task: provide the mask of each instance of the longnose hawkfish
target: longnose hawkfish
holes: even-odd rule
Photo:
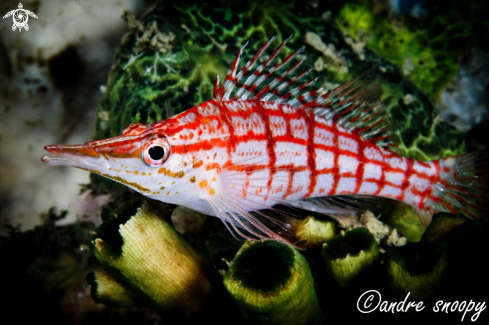
[[[274,210],[277,204],[326,214],[338,219],[352,211],[339,204],[335,205],[334,198],[385,197],[400,200],[414,207],[423,222],[429,222],[433,213],[441,211],[462,212],[471,217],[477,217],[484,197],[486,154],[475,153],[428,162],[412,160],[396,154],[386,113],[380,102],[380,71],[371,68],[353,80],[329,92],[310,88],[314,80],[300,81],[309,71],[295,72],[303,60],[292,60],[302,49],[297,50],[276,64],[271,64],[287,41],[282,42],[260,65],[257,60],[275,38],[271,38],[239,72],[239,59],[246,45],[241,48],[221,86],[217,75],[212,99],[165,120],[149,124],[136,123],[128,126],[119,137],[87,142],[82,145],[49,145],[44,148],[52,154],[44,156],[41,161],[54,165],[67,165],[87,170],[119,182],[152,199],[187,207],[205,214],[219,217],[233,235],[251,239],[271,237],[280,240],[288,241],[264,224],[265,217],[286,228],[286,224],[270,216],[265,209]]]

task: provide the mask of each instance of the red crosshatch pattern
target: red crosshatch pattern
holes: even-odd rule
[[[362,194],[382,196],[402,200],[421,210],[428,206],[436,199],[432,194],[431,185],[439,180],[439,162],[420,162],[401,157],[368,141],[362,140],[361,136],[309,111],[282,104],[250,100],[246,101],[209,101],[177,116],[176,128],[166,129],[167,134],[178,133],[182,143],[175,143],[172,148],[173,154],[184,153],[188,154],[224,148],[227,156],[223,165],[231,166],[233,171],[239,171],[248,177],[241,178],[242,184],[233,184],[243,189],[239,193],[244,197],[254,188],[264,188],[263,203],[271,206],[277,201],[273,198],[295,199],[343,194]],[[253,174],[267,175],[254,182]]]

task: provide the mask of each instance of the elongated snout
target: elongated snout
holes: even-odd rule
[[[88,144],[82,145],[49,145],[44,147],[45,150],[51,153],[51,154],[43,156],[41,159],[42,162],[52,165],[63,165],[81,168],[86,169],[93,169],[97,166],[96,162],[100,156],[94,148],[94,147]]]

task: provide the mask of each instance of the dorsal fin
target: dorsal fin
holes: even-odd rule
[[[323,116],[327,119],[333,119],[337,123],[350,131],[355,132],[361,135],[363,139],[368,140],[375,143],[379,146],[387,146],[392,150],[394,145],[391,124],[385,108],[380,100],[381,90],[381,75],[378,67],[374,67],[369,69],[350,82],[344,84],[329,93],[303,104],[304,108],[314,110],[315,114]]]
[[[289,63],[303,48],[297,50],[270,68],[266,69],[291,37],[283,41],[265,61],[253,69],[256,62],[276,37],[275,36],[262,47],[242,69],[238,71],[239,61],[246,44],[240,50],[232,64],[223,83],[223,87],[219,87],[219,77],[215,80],[214,99],[223,101],[234,100],[256,100],[280,103],[314,111],[316,115],[323,116],[327,119],[332,119],[339,125],[359,135],[364,139],[375,143],[379,146],[388,146],[395,149],[389,120],[384,107],[380,101],[381,89],[380,70],[376,67],[369,69],[353,80],[324,95],[320,95],[322,88],[313,89],[310,87],[318,78],[311,79],[305,82],[299,80],[309,73],[311,69],[301,72],[296,72],[303,60],[299,60],[283,72],[279,71]]]

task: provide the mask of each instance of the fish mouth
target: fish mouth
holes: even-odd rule
[[[42,157],[41,161],[50,165],[61,165],[79,168],[102,176],[108,178],[125,185],[143,194],[149,194],[151,190],[142,186],[136,182],[122,178],[120,175],[115,175],[109,171],[110,167],[107,157],[98,153],[93,146],[88,143],[81,145],[48,145],[43,148],[50,153]]]
[[[47,151],[51,153],[41,158],[41,161],[50,165],[62,165],[80,168],[90,170],[99,170],[99,155],[92,146],[86,144],[84,145],[50,145],[43,147]]]

